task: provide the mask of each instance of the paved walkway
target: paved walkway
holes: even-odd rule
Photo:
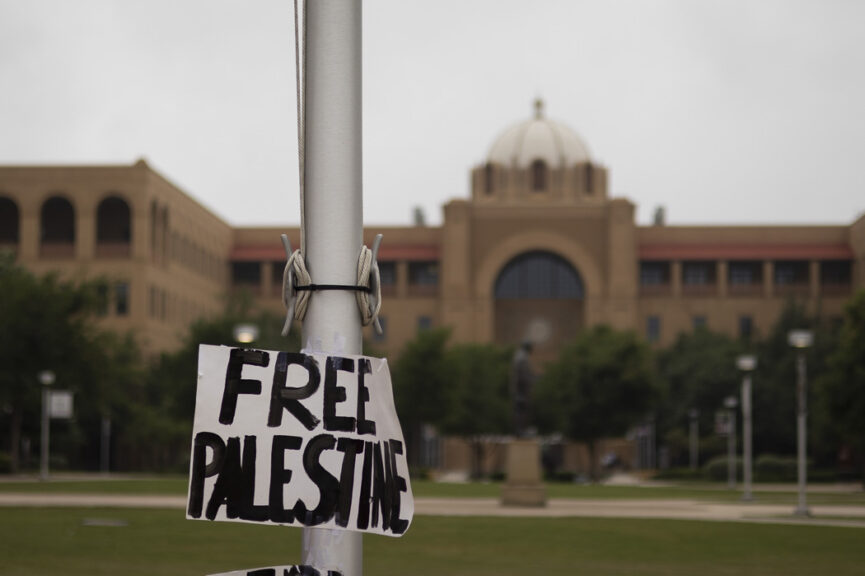
[[[812,517],[798,517],[793,515],[791,506],[785,505],[752,503],[721,503],[697,500],[623,499],[619,500],[551,499],[545,507],[503,507],[496,498],[415,498],[416,515],[453,516],[541,517],[578,517],[671,519],[843,526],[865,528],[865,506],[833,505],[811,505]],[[81,494],[48,494],[0,493],[0,507],[98,507],[184,509],[187,502],[185,496]]]

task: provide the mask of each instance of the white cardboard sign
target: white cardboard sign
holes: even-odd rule
[[[190,470],[187,518],[338,528],[396,536],[406,532],[414,513],[404,442],[394,406],[387,360],[360,356],[292,353],[203,345],[199,349],[199,369]]]
[[[334,571],[320,571],[308,565],[291,565],[289,566],[282,566],[233,571],[225,573],[216,574],[210,576],[342,576],[340,572]]]

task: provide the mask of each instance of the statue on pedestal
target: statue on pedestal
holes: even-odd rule
[[[521,438],[529,436],[531,419],[531,395],[534,376],[529,360],[529,356],[532,350],[532,344],[528,341],[524,341],[515,353],[512,362],[510,384],[513,412],[512,430],[514,435]]]

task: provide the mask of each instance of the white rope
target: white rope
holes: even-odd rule
[[[362,245],[357,268],[357,285],[369,288],[372,292],[356,291],[356,299],[361,314],[362,324],[365,326],[375,322],[375,328],[380,335],[382,330],[377,320],[381,305],[381,294],[378,265],[374,258],[373,251]]]
[[[305,256],[306,245],[305,222],[305,98],[306,74],[306,41],[307,35],[306,0],[303,0],[303,14],[299,15],[298,0],[294,0],[295,32],[296,95],[297,117],[298,163],[301,232],[300,245],[300,251]]]

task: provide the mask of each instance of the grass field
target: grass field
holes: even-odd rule
[[[364,537],[364,573],[373,576],[396,576],[572,574],[648,576],[847,575],[862,575],[865,558],[862,529],[707,522],[640,520],[478,518],[420,517],[402,539],[374,536]],[[117,509],[42,509],[0,508],[0,574],[5,576],[60,575],[68,576],[135,575],[205,575],[236,569],[296,563],[300,555],[300,530],[293,528],[187,521],[181,511]]]
[[[658,486],[613,486],[558,483],[547,484],[549,498],[600,499],[694,499],[723,502],[738,501],[741,497],[741,490],[729,490],[717,484],[692,482]],[[152,478],[121,477],[103,480],[91,476],[76,480],[54,480],[47,482],[24,481],[20,482],[0,482],[0,492],[57,493],[157,494],[162,495],[185,495],[187,488],[187,477],[178,475]],[[497,483],[441,483],[412,480],[412,489],[416,497],[479,498],[499,498],[501,485]],[[836,504],[865,505],[865,492],[822,492],[819,485],[812,485],[808,500],[809,504]],[[796,486],[790,485],[783,491],[762,489],[757,483],[753,488],[756,499],[762,503],[795,505],[796,500]]]

